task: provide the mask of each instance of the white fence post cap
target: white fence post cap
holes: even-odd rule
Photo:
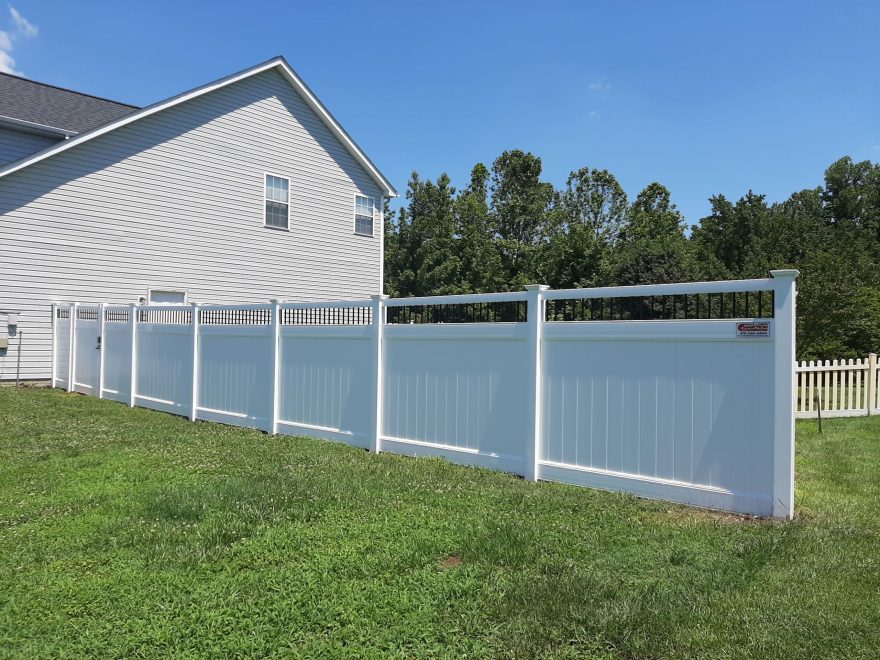
[[[549,285],[537,284],[528,284],[524,285],[524,289],[528,291],[545,291],[550,289]]]
[[[777,270],[771,270],[770,273],[771,277],[776,278],[788,278],[795,279],[800,275],[800,271],[796,269],[781,269]]]

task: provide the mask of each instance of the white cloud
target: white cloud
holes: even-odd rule
[[[26,37],[35,37],[38,33],[38,28],[21,15],[11,4],[9,7],[11,15],[19,32]]]
[[[7,51],[0,50],[0,72],[5,73],[14,74],[18,74],[14,67],[15,63],[14,60]]]
[[[609,91],[611,87],[610,83],[607,83],[603,81],[598,81],[589,84],[588,89],[592,92],[605,92]]]
[[[13,48],[15,39],[20,37],[27,38],[32,38],[37,36],[38,32],[38,27],[34,25],[19,13],[15,8],[10,5],[9,9],[14,25],[14,30],[10,31],[0,31],[0,72],[18,75],[23,75],[15,69],[15,60],[12,55]]]

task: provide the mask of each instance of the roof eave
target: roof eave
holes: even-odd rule
[[[286,78],[301,94],[312,110],[321,117],[335,135],[347,148],[351,153],[356,154],[360,163],[380,187],[384,189],[384,196],[389,197],[399,197],[398,193],[388,180],[378,169],[369,158],[317,97],[289,64],[283,56],[277,56],[274,60]]]
[[[211,92],[243,79],[277,67],[281,73],[301,95],[310,107],[322,120],[388,197],[397,197],[398,193],[390,183],[305,84],[283,57],[278,56],[265,62],[153,104],[96,128],[71,136],[67,134],[68,139],[0,168],[0,178],[22,169],[94,138],[183,102]]]

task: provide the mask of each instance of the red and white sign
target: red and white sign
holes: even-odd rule
[[[737,337],[770,337],[770,322],[741,322],[737,324]]]

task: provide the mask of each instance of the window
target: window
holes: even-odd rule
[[[355,202],[355,233],[360,235],[373,236],[373,223],[374,201],[372,197],[356,195]]]
[[[265,180],[265,225],[271,227],[288,229],[289,215],[289,179],[266,174]]]
[[[148,302],[151,304],[185,304],[187,301],[187,293],[183,291],[164,290],[154,289],[150,289],[148,292]]]

